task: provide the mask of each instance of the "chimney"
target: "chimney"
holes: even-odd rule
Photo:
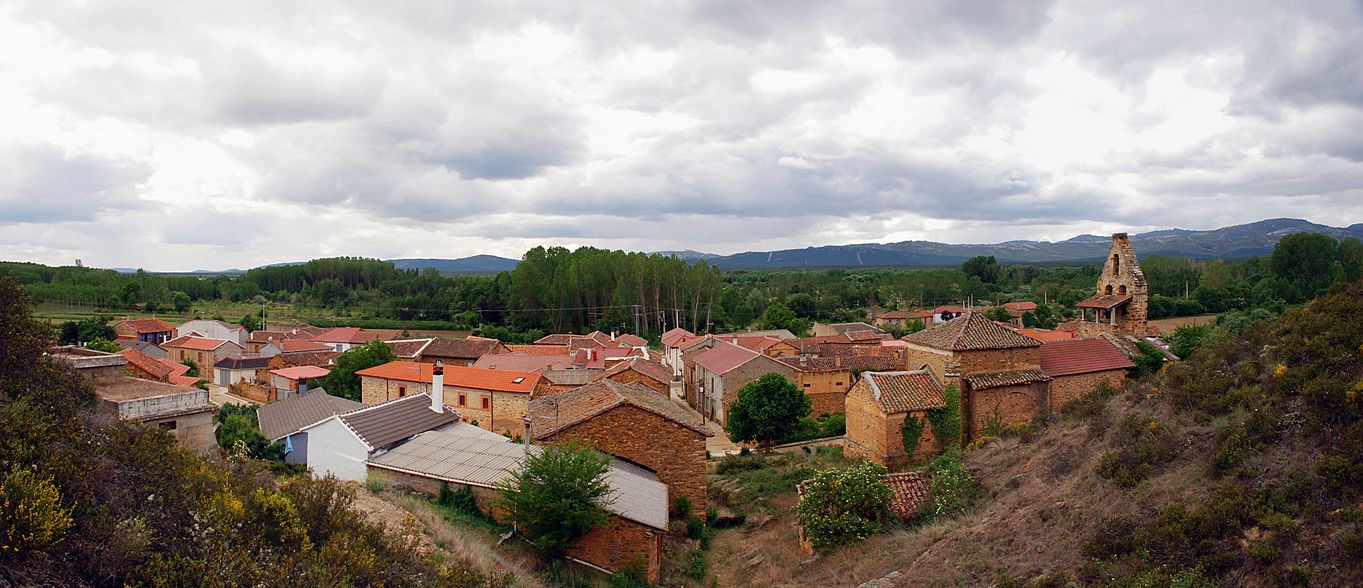
[[[433,378],[431,394],[431,409],[438,413],[444,413],[443,398],[443,361],[437,360],[433,367]]]
[[[617,338],[617,332],[613,330],[612,329],[610,336],[610,341],[615,342]]]
[[[308,387],[307,378],[300,378],[298,381],[298,389],[297,393],[299,397],[306,395],[308,391]]]
[[[525,450],[528,454],[531,441],[531,416],[527,414],[522,418],[523,424],[523,441],[525,448]]]

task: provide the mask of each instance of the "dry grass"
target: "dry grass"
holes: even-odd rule
[[[1200,325],[1214,323],[1218,316],[1212,313],[1207,315],[1203,315],[1157,319],[1148,321],[1148,325],[1159,328],[1160,332],[1165,334],[1172,333],[1177,327],[1188,325]]]
[[[532,555],[520,550],[512,543],[494,548],[497,537],[450,523],[423,498],[407,494],[389,491],[382,494],[382,498],[400,507],[416,518],[430,539],[446,556],[466,563],[487,574],[510,572],[516,579],[518,585],[528,588],[542,588],[546,586],[534,572],[535,562]]]

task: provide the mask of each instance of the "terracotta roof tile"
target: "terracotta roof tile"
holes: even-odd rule
[[[1036,310],[1038,306],[1035,302],[1029,301],[1023,301],[1019,302],[1011,302],[1005,303],[1002,305],[1011,312],[1015,311],[1019,314],[1028,311]]]
[[[549,356],[569,356],[568,345],[545,345],[541,344],[523,345],[508,344],[506,346],[509,351],[514,354]]]
[[[697,364],[714,373],[723,374],[762,356],[758,353],[735,344],[723,342],[698,354],[693,361]]]
[[[1015,331],[1021,334],[1043,342],[1070,340],[1075,338],[1076,333],[1072,332],[1055,330],[1045,330],[1030,328],[1020,328]]]
[[[428,338],[423,339],[411,339],[384,341],[392,350],[395,356],[401,359],[416,359],[422,352],[434,339]]]
[[[171,374],[171,368],[152,357],[135,349],[130,348],[122,351],[121,355],[126,359],[128,364],[132,365],[146,372],[158,381],[165,381],[167,377]]]
[[[277,356],[281,362],[291,366],[310,365],[321,367],[330,367],[336,365],[336,359],[340,354],[340,352],[330,351],[324,352],[307,352],[285,353]]]
[[[423,357],[460,359],[465,360],[475,360],[485,354],[493,352],[502,346],[501,342],[495,339],[475,338],[460,339],[442,338],[433,339],[422,353]]]
[[[638,357],[619,362],[614,366],[600,373],[593,379],[606,379],[627,371],[632,371],[666,385],[670,385],[672,378],[672,370],[666,366],[654,361],[648,360],[641,357]]]
[[[664,347],[678,347],[680,343],[688,339],[696,337],[694,333],[682,328],[674,328],[661,335],[660,340]]]
[[[211,339],[189,336],[182,336],[162,343],[162,347],[175,347],[200,351],[208,351],[215,350],[225,344],[235,344],[227,340],[219,339]]]
[[[930,493],[930,477],[926,472],[916,471],[914,472],[891,473],[887,476],[885,481],[892,491],[890,509],[900,520],[906,520],[917,516],[926,504]]]
[[[1025,368],[1021,369],[984,372],[978,372],[964,376],[964,378],[974,390],[978,390],[1048,381],[1052,379],[1039,368]]]
[[[1128,294],[1126,295],[1096,295],[1088,298],[1076,304],[1077,307],[1085,308],[1110,309],[1119,306],[1128,302],[1132,299],[1132,295]]]
[[[352,327],[336,327],[311,337],[312,341],[327,343],[345,343],[357,345],[363,344],[373,340],[390,340],[398,338],[400,331],[384,329],[367,329]]]
[[[1042,345],[1040,349],[1041,367],[1046,374],[1053,377],[1135,367],[1127,355],[1106,339],[1096,338],[1049,342]]]
[[[140,319],[130,319],[122,321],[117,324],[131,327],[136,333],[146,333],[169,332],[175,330],[176,326],[163,320],[154,318],[144,318]]]
[[[483,369],[493,369],[532,372],[540,372],[547,369],[570,369],[573,363],[573,358],[565,354],[561,355],[533,355],[511,354],[485,354],[474,363],[473,367]]]
[[[926,370],[913,371],[881,372],[864,372],[861,379],[867,383],[878,406],[887,413],[895,413],[924,410],[945,406],[945,397],[940,383]]]
[[[494,370],[446,365],[444,369],[444,385],[466,388],[530,394],[542,378],[541,374],[508,370]],[[403,361],[395,361],[358,371],[356,375],[422,383],[431,383],[434,364]]]
[[[616,340],[617,343],[633,347],[647,346],[649,341],[639,336],[627,333],[617,335]]]
[[[542,439],[622,405],[630,405],[681,425],[707,437],[713,435],[705,425],[694,417],[690,412],[654,390],[639,385],[625,384],[609,380],[599,380],[573,390],[532,400],[529,406],[534,438]]]
[[[994,323],[978,313],[967,313],[937,327],[907,335],[902,339],[907,342],[945,350],[958,351],[1035,347],[1041,345],[1039,341],[1022,335]]]
[[[285,339],[282,342],[277,340],[274,344],[279,345],[282,353],[308,352],[323,351],[331,351],[332,347],[326,344],[302,339]]]
[[[568,334],[549,334],[534,341],[534,344],[539,345],[568,345],[572,338],[576,337],[576,335]]]
[[[329,369],[308,365],[304,365],[272,370],[268,373],[292,380],[297,380],[326,377],[329,373]]]

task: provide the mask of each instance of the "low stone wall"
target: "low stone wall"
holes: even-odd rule
[[[207,391],[194,389],[182,393],[121,401],[117,403],[119,417],[123,419],[140,420],[168,414],[182,413],[204,408],[209,404]]]
[[[271,387],[252,382],[242,381],[228,386],[228,392],[233,395],[237,396],[263,404],[270,402],[274,400],[274,391]]]

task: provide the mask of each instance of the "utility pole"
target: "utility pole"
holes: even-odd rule
[[[640,305],[635,304],[637,305],[633,305],[634,313],[634,334],[639,336],[640,330]]]

